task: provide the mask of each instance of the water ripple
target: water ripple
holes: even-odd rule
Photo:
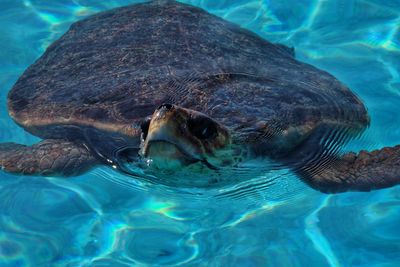
[[[321,205],[308,216],[306,217],[305,222],[305,231],[307,235],[312,241],[315,247],[326,259],[330,266],[335,267],[341,266],[330,245],[328,240],[324,236],[321,232],[318,226],[319,221],[318,214],[324,208],[329,205],[330,196],[326,196],[321,202]]]
[[[399,220],[400,192],[398,187],[365,194],[348,193],[333,197],[324,197],[300,183],[294,175],[283,169],[255,177],[250,173],[247,180],[215,188],[181,188],[134,179],[105,168],[98,168],[88,174],[68,180],[56,178],[21,177],[0,173],[0,266],[131,266],[138,265],[205,266],[232,266],[232,261],[238,266],[324,266],[367,266],[399,263]],[[400,143],[400,118],[397,114],[400,103],[400,21],[398,1],[359,0],[319,1],[268,0],[234,1],[187,0],[181,1],[206,8],[211,12],[250,29],[269,40],[295,47],[297,58],[334,74],[354,91],[367,104],[372,120],[371,127],[358,139],[353,140],[340,149],[344,151],[370,150]],[[112,1],[80,0],[45,1],[34,0],[6,1],[0,3],[1,38],[0,95],[0,140],[33,143],[39,140],[23,132],[8,116],[5,108],[7,92],[26,67],[42,54],[49,44],[66,31],[72,22],[100,11],[139,1]]]

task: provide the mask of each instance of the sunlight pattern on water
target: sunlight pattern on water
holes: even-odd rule
[[[400,216],[400,187],[368,193],[348,193],[326,197],[298,182],[295,177],[284,175],[285,179],[265,189],[261,188],[235,198],[228,191],[184,190],[132,181],[108,168],[99,168],[85,175],[71,179],[23,177],[0,173],[0,266],[152,266],[156,265],[183,266],[397,266],[400,261],[400,230],[398,223]],[[287,0],[238,0],[232,1],[190,0],[181,2],[190,3],[251,30],[269,40],[295,47],[297,58],[332,73],[356,92],[368,107],[372,120],[371,126],[361,139],[349,144],[347,150],[371,149],[400,143],[400,119],[398,115],[400,103],[400,2],[372,0],[303,1]],[[95,13],[138,1],[61,0],[57,1],[21,0],[2,0],[0,4],[1,39],[0,60],[0,140],[31,144],[39,139],[26,133],[9,118],[6,108],[6,96],[13,84],[26,68],[38,58],[50,44],[64,33],[73,22]]]
[[[336,258],[334,253],[331,248],[329,243],[321,232],[318,226],[319,221],[318,216],[318,212],[328,205],[329,200],[330,196],[324,198],[321,202],[320,207],[314,210],[305,220],[305,230],[306,234],[314,244],[315,248],[323,255],[324,255],[330,266],[339,266],[340,264]]]

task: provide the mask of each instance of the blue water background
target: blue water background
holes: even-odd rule
[[[215,197],[214,191],[200,190],[187,191],[132,181],[108,168],[102,167],[82,176],[68,179],[53,178],[23,177],[0,173],[0,266],[270,266],[400,266],[400,187],[365,193],[347,193],[335,195],[325,195],[309,188],[290,175],[275,185],[263,190],[256,188],[237,197]],[[330,72],[350,87],[366,104],[372,119],[371,126],[361,139],[349,144],[348,149],[373,149],[400,143],[400,0],[310,0],[218,1],[194,0],[184,2],[193,4],[253,31],[266,39],[295,47],[297,58]],[[6,108],[6,94],[22,72],[42,54],[48,45],[64,33],[72,23],[91,14],[138,1],[51,0],[0,0],[0,142],[10,141],[27,144],[36,143],[39,139],[26,133],[9,118]]]

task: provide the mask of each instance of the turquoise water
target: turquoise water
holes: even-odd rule
[[[307,187],[290,174],[274,174],[285,177],[265,188],[261,185],[239,185],[235,188],[211,189],[183,189],[148,184],[128,178],[108,168],[98,168],[89,173],[71,179],[23,177],[0,173],[0,266],[229,266],[400,266],[400,186],[368,193],[322,194]],[[222,1],[186,1],[243,26],[272,41],[296,47],[297,58],[332,73],[356,92],[367,106],[372,119],[371,126],[361,138],[349,145],[349,150],[372,149],[400,143],[400,27],[400,1],[346,0],[326,1],[308,0]],[[42,54],[47,46],[65,32],[71,23],[94,13],[138,1],[58,1],[0,0],[0,140],[29,144],[36,142],[37,138],[26,133],[9,118],[6,108],[6,95],[21,73]]]

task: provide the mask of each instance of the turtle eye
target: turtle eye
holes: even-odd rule
[[[141,122],[140,126],[142,134],[141,137],[144,140],[146,140],[148,133],[150,123],[151,119],[152,118],[146,118],[145,120]]]
[[[217,128],[214,122],[210,119],[206,117],[195,117],[197,118],[192,118],[188,120],[188,128],[191,133],[197,138],[202,140],[215,138],[217,135]]]

